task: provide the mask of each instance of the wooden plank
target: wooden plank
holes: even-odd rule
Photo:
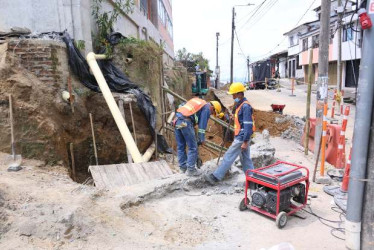
[[[149,181],[153,179],[160,179],[169,175],[173,174],[173,173],[168,165],[165,161],[159,161],[157,162],[138,163],[106,165],[90,166],[89,168],[96,185],[99,188],[110,188],[126,186],[134,185],[135,184]]]
[[[89,168],[92,176],[94,180],[96,187],[101,188],[105,188],[105,186],[103,184],[104,182],[100,173],[96,168],[100,166],[90,166]]]
[[[170,167],[167,162],[163,160],[162,162],[161,160],[161,163],[165,170],[167,171],[168,175],[172,175],[173,173]]]
[[[170,169],[169,166],[166,166],[164,165],[165,161],[160,161],[157,165],[161,170],[163,173],[163,175],[164,177],[170,175],[168,169]]]

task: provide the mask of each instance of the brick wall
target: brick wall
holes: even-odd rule
[[[40,81],[47,83],[57,83],[62,80],[63,70],[61,66],[61,52],[65,53],[66,49],[65,45],[61,42],[52,41],[48,40],[41,40],[38,39],[34,40],[15,40],[9,41],[8,46],[8,52],[17,56],[20,60],[20,65],[31,72],[37,76]]]

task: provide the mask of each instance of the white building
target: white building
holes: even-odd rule
[[[313,57],[313,62],[312,75],[316,81],[318,77],[318,53],[319,49],[320,15],[321,8],[317,6],[314,10],[318,16],[318,20],[302,24],[284,34],[288,37],[289,42],[288,55],[288,77],[294,77],[306,82],[305,76],[308,76],[309,60],[309,49],[312,49]],[[343,20],[342,37],[342,87],[353,87],[358,78],[358,73],[359,60],[361,57],[361,34],[353,31],[361,29],[354,24],[357,19],[357,15],[351,16],[355,13],[352,10],[353,1],[348,0]],[[338,5],[336,0],[333,0],[331,4],[330,30],[329,61],[329,84],[336,85],[337,81],[337,65],[338,41],[336,29],[337,25],[337,13]],[[343,0],[341,9],[345,5],[345,1]],[[353,28],[352,30],[350,22],[352,23]]]

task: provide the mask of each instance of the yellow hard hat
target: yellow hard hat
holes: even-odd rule
[[[215,110],[216,116],[217,116],[221,113],[222,109],[221,104],[217,101],[210,101],[210,102],[213,106]]]
[[[236,93],[245,92],[246,90],[245,86],[240,82],[235,82],[230,85],[229,90],[227,93],[231,95],[235,94]]]

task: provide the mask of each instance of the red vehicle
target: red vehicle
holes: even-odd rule
[[[264,167],[247,171],[246,175],[245,196],[239,206],[240,211],[243,211],[247,209],[253,210],[276,220],[276,224],[278,228],[282,228],[287,224],[288,216],[293,214],[305,207],[307,202],[309,185],[309,171],[306,167],[282,161],[279,161],[271,165]],[[251,190],[251,200],[248,196],[248,188],[252,186],[254,190]]]

